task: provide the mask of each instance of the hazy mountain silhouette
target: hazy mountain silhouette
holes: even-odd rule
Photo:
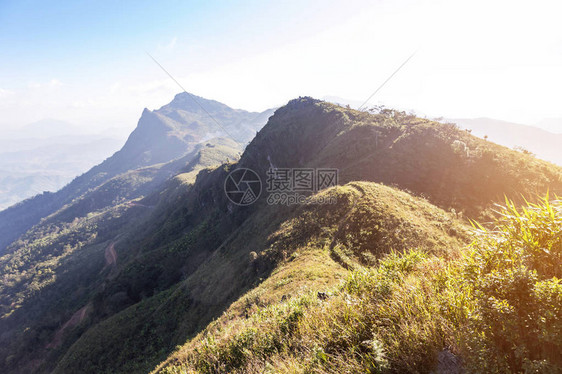
[[[471,129],[473,134],[479,137],[483,137],[487,135],[489,140],[510,148],[521,147],[533,153],[538,157],[562,166],[562,134],[556,134],[537,127],[519,124],[487,118],[477,118],[475,119],[449,119],[450,122],[456,123],[462,128]]]
[[[90,190],[94,189],[115,176],[128,171],[157,164],[166,163],[185,156],[194,151],[197,145],[213,138],[233,136],[240,149],[251,139],[267,120],[272,110],[256,113],[231,108],[221,103],[180,92],[169,105],[168,104],[157,110],[151,111],[145,108],[135,130],[131,134],[122,148],[110,157],[85,173],[75,178],[72,182],[56,193],[49,193],[36,196],[0,212],[0,253],[10,243],[45,217],[53,213]],[[67,124],[55,123],[54,128],[65,128]],[[44,126],[40,123],[32,126]]]

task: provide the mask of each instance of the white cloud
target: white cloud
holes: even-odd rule
[[[4,99],[10,96],[14,95],[14,92],[10,90],[0,88],[0,99]]]
[[[50,80],[49,85],[51,87],[58,87],[63,86],[63,83],[62,83],[57,79],[54,78]]]

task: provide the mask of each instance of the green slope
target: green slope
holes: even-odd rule
[[[190,185],[172,181],[162,184],[174,169],[186,174],[220,163],[228,158],[235,159],[239,152],[238,145],[230,140],[216,139],[201,145],[194,154],[170,163],[132,171],[115,177],[43,220],[41,224],[32,229],[10,247],[10,253],[0,257],[0,267],[4,281],[0,286],[0,327],[4,332],[0,354],[6,362],[5,368],[17,368],[24,360],[29,362],[32,356],[38,364],[49,366],[79,335],[72,335],[60,345],[60,338],[53,347],[53,341],[62,328],[78,309],[88,306],[88,316],[93,316],[84,323],[92,324],[126,307],[139,300],[134,290],[129,290],[130,295],[113,295],[106,283],[119,273],[115,265],[107,263],[108,247],[115,246],[118,265],[135,255],[132,251],[120,252],[122,247],[133,240],[144,230],[159,224],[162,211],[169,211],[177,199],[189,189]],[[137,199],[157,188],[156,191],[143,200]]]
[[[415,246],[426,252],[453,256],[465,239],[463,226],[448,214],[424,201],[394,189],[370,183],[353,183],[321,192],[328,197],[337,197],[337,206],[310,205],[301,207],[292,212],[265,208],[250,217],[224,241],[213,252],[191,275],[174,287],[150,297],[103,322],[84,334],[65,356],[55,372],[75,372],[148,371],[172,350],[223,312],[228,305],[250,290],[253,297],[251,302],[263,307],[285,295],[297,294],[307,287],[331,286],[344,276],[345,268],[354,263],[370,262],[393,249],[399,251]],[[369,249],[370,256],[360,256],[355,245],[339,238],[344,227],[347,237],[351,236]],[[376,235],[365,231],[356,222],[367,220],[378,229]],[[202,236],[197,235],[196,244]],[[414,216],[417,222],[412,224]]]
[[[475,137],[453,125],[440,123],[389,110],[374,115],[345,108],[308,98],[300,98],[279,109],[248,147],[240,163],[241,166],[250,166],[260,172],[263,180],[267,179],[265,172],[270,166],[270,162],[277,167],[330,167],[340,169],[340,181],[369,180],[406,189],[419,196],[425,196],[433,203],[441,207],[467,213],[470,217],[477,218],[494,201],[503,201],[504,194],[519,201],[522,194],[529,198],[545,193],[549,189],[560,192],[562,187],[561,167]]]
[[[458,257],[449,259],[417,249],[389,255],[372,267],[357,266],[347,273],[331,260],[327,252],[313,246],[296,250],[299,255],[282,262],[268,279],[233,303],[226,312],[157,367],[154,373],[360,373],[459,373],[463,372],[510,373],[530,372],[557,373],[562,372],[562,284],[561,280],[562,244],[559,233],[562,228],[562,203],[545,201],[519,210],[511,203],[503,210],[494,232],[471,232],[476,241]]]
[[[562,192],[562,170],[551,164],[474,137],[458,128],[388,110],[378,114],[365,113],[302,97],[279,109],[244,151],[239,163],[207,168],[237,158],[237,151],[221,140],[208,146],[204,141],[186,167],[141,200],[126,191],[132,182],[144,187],[143,173],[161,173],[166,164],[130,173],[108,182],[51,216],[24,237],[30,238],[2,259],[2,268],[10,281],[1,293],[4,317],[0,321],[3,332],[0,362],[5,372],[124,372],[149,372],[189,339],[200,342],[201,333],[213,319],[220,318],[215,327],[236,330],[246,317],[254,322],[267,317],[253,312],[276,313],[276,307],[288,312],[302,304],[319,305],[310,292],[336,292],[338,282],[353,272],[377,266],[388,253],[418,250],[405,257],[429,267],[447,267],[469,240],[462,218],[490,218],[494,203],[504,201],[504,193],[521,203],[523,195],[531,199],[547,191]],[[228,172],[238,167],[250,167],[265,181],[271,164],[277,167],[313,167],[338,168],[341,187],[319,192],[336,198],[337,204],[294,206],[268,206],[266,193],[250,207],[238,207],[229,202],[222,188]],[[213,367],[220,372],[222,365],[238,370],[250,369],[245,364],[258,365],[237,343],[230,347],[235,357],[220,356]],[[165,365],[187,365],[186,357],[208,362],[207,356],[197,356],[190,343]],[[300,356],[280,356],[279,365],[289,364]],[[443,340],[433,340],[431,349],[442,349]],[[122,191],[124,198],[116,200],[111,191]],[[393,254],[387,263],[405,261]],[[434,357],[422,365],[433,365]]]

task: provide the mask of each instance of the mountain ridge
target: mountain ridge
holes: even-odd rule
[[[54,212],[92,188],[119,174],[129,170],[164,162],[168,162],[181,157],[192,151],[195,145],[204,140],[206,135],[212,132],[213,137],[220,137],[215,121],[206,113],[197,112],[195,117],[183,118],[181,123],[168,117],[182,108],[178,106],[178,97],[183,104],[188,94],[182,93],[175,96],[176,102],[174,108],[166,105],[155,111],[151,111],[145,108],[136,128],[131,134],[122,148],[113,155],[83,174],[77,177],[70,183],[56,193],[48,193],[31,198],[0,212],[0,254],[15,239],[36,224],[45,216]],[[267,110],[261,113],[254,113],[232,109],[223,104],[220,118],[226,121],[222,123],[227,129],[231,128],[233,134],[247,140],[262,126],[271,110]],[[199,97],[205,105],[214,102]],[[194,129],[192,124],[198,124]]]
[[[158,173],[162,168],[172,171],[172,178],[134,196],[152,178],[137,180],[126,173],[109,179],[80,199],[52,214],[13,245],[10,253],[0,258],[0,268],[6,283],[0,291],[1,329],[0,357],[8,373],[17,371],[18,364],[34,362],[24,369],[39,372],[144,372],[157,368],[175,372],[173,350],[206,330],[213,319],[221,317],[220,324],[260,318],[259,310],[276,310],[279,301],[297,302],[307,285],[324,294],[353,269],[370,268],[394,252],[406,253],[413,246],[426,256],[439,256],[444,261],[454,259],[470,238],[466,218],[485,218],[493,216],[492,208],[507,196],[533,198],[534,193],[562,193],[562,168],[478,138],[453,125],[434,122],[390,109],[372,115],[306,97],[295,99],[275,111],[235,163],[224,161],[240,151],[232,140],[219,139],[199,144],[193,154],[169,169],[166,163],[128,172]],[[265,182],[272,163],[278,168],[338,168],[340,184],[310,196],[336,197],[334,204],[268,205],[265,193],[251,206],[234,205],[224,193],[224,180],[235,168],[252,168]],[[233,340],[232,354],[218,361],[214,371],[245,370],[246,357],[235,353],[239,343],[246,340]],[[84,319],[60,334],[60,330],[84,310]],[[293,331],[290,318],[281,331]],[[198,371],[213,371],[212,367],[198,366]]]

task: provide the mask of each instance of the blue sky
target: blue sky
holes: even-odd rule
[[[555,2],[402,0],[388,1],[285,1],[281,2],[245,1],[79,1],[73,2],[0,0],[0,106],[2,127],[19,126],[45,118],[63,119],[84,127],[132,129],[144,107],[154,109],[169,102],[180,89],[144,53],[149,52],[173,74],[191,92],[249,110],[259,110],[280,105],[298,95],[326,96],[330,94],[362,102],[413,50],[419,53],[372,101],[433,116],[464,117],[485,116],[532,124],[549,117],[562,117],[558,87],[562,87],[562,37],[557,16],[561,7]]]

